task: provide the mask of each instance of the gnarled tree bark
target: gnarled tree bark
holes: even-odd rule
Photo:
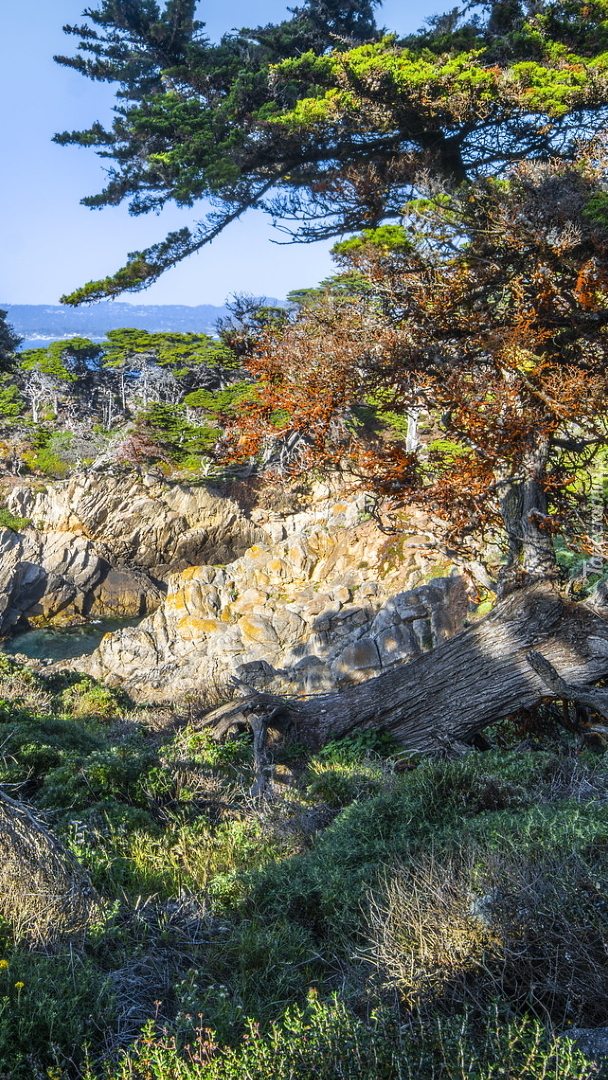
[[[546,697],[562,698],[565,684],[589,684],[608,673],[608,606],[570,602],[547,583],[537,583],[510,595],[487,616],[420,658],[364,682],[335,692],[290,699],[268,694],[253,693],[212,713],[205,720],[219,737],[237,722],[248,722],[255,715],[256,745],[261,746],[259,727],[266,717],[275,729],[288,730],[314,750],[351,732],[374,728],[389,731],[404,748],[419,752],[436,752],[468,744],[480,730],[522,708],[530,708]],[[543,658],[561,679],[560,686],[547,680],[548,666],[541,671]],[[528,653],[540,654],[542,664],[531,665]],[[267,766],[262,753],[259,774]],[[581,694],[591,689],[579,686]]]

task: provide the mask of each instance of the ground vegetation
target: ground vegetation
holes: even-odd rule
[[[8,1076],[119,1080],[128,1077],[200,1078],[377,1077],[437,1078],[519,1076],[582,1080],[597,1075],[596,1066],[556,1034],[577,1025],[605,1024],[606,935],[604,845],[608,780],[602,754],[586,751],[542,709],[490,729],[488,748],[456,761],[404,754],[397,743],[370,731],[336,741],[314,756],[292,741],[273,750],[273,798],[251,799],[253,764],[251,739],[240,733],[217,744],[200,724],[199,703],[184,703],[180,710],[134,708],[125,697],[77,674],[38,675],[7,658],[2,663],[3,789],[54,832],[56,849],[64,852],[54,888],[61,897],[69,859],[75,858],[96,899],[85,923],[52,931],[42,902],[36,916],[27,882],[2,912],[0,1062]],[[20,901],[28,906],[29,920],[19,919]]]

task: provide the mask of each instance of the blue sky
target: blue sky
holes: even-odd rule
[[[52,62],[53,53],[72,53],[76,39],[62,34],[62,25],[79,23],[87,0],[19,0],[18,4],[0,2],[0,145],[4,148],[0,179],[0,304],[56,304],[61,294],[118,269],[129,251],[140,249],[163,238],[166,233],[204,215],[204,205],[188,211],[169,207],[159,216],[130,217],[125,207],[91,210],[78,204],[83,196],[98,192],[104,184],[103,163],[92,150],[76,147],[60,147],[50,142],[54,132],[88,127],[92,121],[110,122],[113,94],[110,86],[93,82]],[[120,300],[154,304],[222,304],[233,291],[284,297],[289,289],[316,284],[330,269],[329,244],[279,246],[270,240],[280,238],[264,214],[253,211],[227,229],[214,243],[172,270],[142,294],[125,294]],[[222,4],[200,3],[198,16],[206,22],[209,36],[216,39],[226,30],[244,25],[257,25],[283,18],[287,6],[277,0],[222,0]],[[451,6],[438,0],[421,0],[417,3],[385,0],[377,21],[401,32],[417,29],[429,15]]]

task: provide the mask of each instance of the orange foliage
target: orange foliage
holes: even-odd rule
[[[234,433],[233,454],[263,452],[271,469],[274,449],[298,433],[299,453],[287,468],[342,465],[393,502],[412,497],[445,518],[451,539],[476,529],[506,527],[514,557],[519,527],[508,521],[506,493],[536,492],[520,530],[538,539],[577,517],[576,497],[571,488],[573,470],[608,441],[608,229],[585,215],[587,203],[600,186],[603,166],[596,148],[594,162],[583,158],[578,165],[521,165],[513,171],[508,185],[484,180],[451,196],[411,207],[406,223],[412,246],[375,243],[373,232],[362,242],[336,247],[341,274],[283,330],[261,334],[250,368],[258,392]],[[415,408],[426,410],[446,445],[422,445],[416,454],[405,449],[402,429],[393,422]],[[360,423],[356,413],[373,411],[373,422]]]

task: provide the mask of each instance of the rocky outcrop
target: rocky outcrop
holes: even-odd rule
[[[227,563],[240,556],[253,543],[265,536],[241,511],[234,501],[213,492],[208,486],[169,483],[157,474],[99,469],[47,486],[25,485],[14,488],[6,504],[14,514],[31,520],[34,528],[45,532],[68,533],[91,541],[96,552],[111,566],[136,568],[147,572],[152,579],[163,581],[171,574],[197,563]]]
[[[21,596],[25,597],[24,602],[31,604],[39,594],[39,583],[44,576],[41,568],[23,559],[23,538],[11,529],[5,528],[0,531],[0,632],[5,634],[10,631],[20,617],[19,605]]]
[[[20,485],[12,490],[6,504],[15,515],[30,520],[31,526],[18,533],[10,529],[0,530],[0,634],[7,635],[20,619],[65,622],[87,616],[139,617],[152,613],[162,601],[166,578],[198,561],[225,562],[240,556],[255,539],[265,538],[266,534],[246,518],[235,503],[200,486],[168,484],[157,475],[94,471],[63,483]]]
[[[0,533],[0,634],[7,635],[22,618],[32,621],[72,622],[85,616],[103,616],[134,617],[146,615],[158,607],[163,595],[157,585],[140,572],[129,570],[114,570],[96,552],[93,544],[81,536],[73,536],[65,532],[41,532],[30,528],[18,533],[10,529],[2,529]]]
[[[144,699],[167,700],[213,686],[226,686],[233,678],[277,692],[313,693],[369,678],[382,670],[411,659],[461,630],[472,605],[468,584],[456,568],[441,558],[415,518],[409,534],[389,540],[373,521],[367,520],[365,496],[343,503],[326,502],[307,512],[274,519],[260,511],[256,516],[267,537],[226,566],[196,565],[169,577],[167,597],[155,613],[138,625],[106,636],[94,654],[73,664]]]
[[[359,681],[416,656],[460,630],[471,606],[468,585],[458,569],[438,553],[423,515],[412,513],[405,534],[388,537],[370,516],[365,495],[336,502],[328,488],[317,484],[307,510],[286,516],[258,508],[248,518],[234,502],[201,485],[170,484],[157,475],[97,470],[45,488],[33,484],[16,487],[7,501],[13,513],[32,521],[22,532],[0,531],[0,633],[7,634],[19,619],[67,622],[83,616],[142,616],[142,623],[107,636],[93,655],[72,664],[145,699],[166,700],[238,680],[277,691],[311,693]]]

